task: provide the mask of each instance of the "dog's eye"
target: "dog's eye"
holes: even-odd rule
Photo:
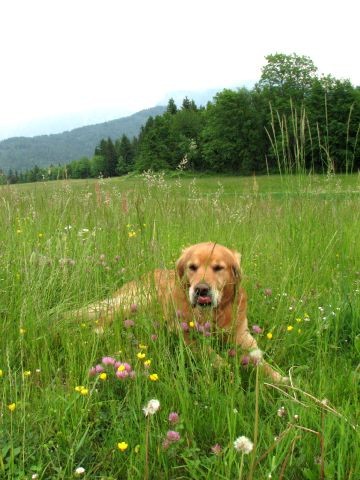
[[[196,270],[197,272],[198,266],[194,264],[190,264],[188,268],[193,271],[195,272]]]
[[[220,265],[215,265],[212,267],[214,272],[216,272],[220,271],[224,269],[224,266]]]

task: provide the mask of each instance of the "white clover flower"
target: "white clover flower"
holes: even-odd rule
[[[285,408],[286,407],[282,406],[277,410],[277,414],[279,417],[283,417],[286,416],[287,413]]]
[[[37,480],[39,478],[39,474],[35,473],[33,475],[32,473],[31,479],[33,480]]]
[[[80,477],[80,476],[84,475],[85,471],[86,470],[82,467],[77,467],[75,470],[75,475],[76,477]]]
[[[160,403],[157,399],[153,399],[148,402],[147,406],[144,407],[143,410],[145,416],[152,415],[153,415],[157,412],[160,407]]]
[[[240,436],[235,440],[233,445],[234,445],[235,450],[236,450],[245,454],[249,454],[253,449],[253,442],[248,438],[244,436]]]

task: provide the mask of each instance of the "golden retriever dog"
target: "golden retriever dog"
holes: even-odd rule
[[[241,275],[241,258],[239,253],[216,243],[210,242],[195,244],[185,249],[177,261],[175,270],[156,270],[151,274],[144,276],[141,281],[134,281],[126,284],[116,292],[112,297],[84,308],[74,313],[79,316],[86,316],[97,320],[98,329],[102,329],[109,320],[110,322],[118,311],[128,311],[134,303],[139,305],[153,301],[153,293],[156,292],[157,300],[162,307],[169,329],[179,329],[187,324],[210,328],[214,331],[218,331],[233,344],[241,347],[246,353],[255,351],[255,362],[259,362],[264,372],[277,382],[286,380],[259,356],[259,351],[256,341],[249,332],[246,310],[247,306],[247,298],[244,289],[240,287]],[[185,339],[190,343],[189,333],[184,331]]]

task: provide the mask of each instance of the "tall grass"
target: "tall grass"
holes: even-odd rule
[[[310,176],[300,182],[294,175],[281,182],[280,177],[200,179],[168,179],[161,177],[68,182],[2,187],[0,191],[0,307],[1,323],[0,352],[0,478],[9,479],[73,479],[77,467],[85,468],[84,479],[226,479],[241,478],[328,479],[355,479],[360,477],[360,463],[356,448],[359,442],[358,413],[360,288],[358,234],[360,230],[359,176],[332,177]],[[291,386],[273,385],[261,376],[256,382],[256,370],[239,364],[240,353],[215,336],[207,337],[193,332],[199,342],[199,352],[191,352],[180,336],[168,332],[157,303],[118,316],[102,335],[96,335],[93,323],[68,319],[63,313],[110,294],[122,284],[158,267],[172,268],[181,249],[186,245],[210,239],[241,251],[244,271],[243,284],[249,296],[249,322],[262,328],[256,339],[268,360],[292,378]],[[112,366],[105,366],[106,380],[88,373],[105,355],[130,364],[136,376],[118,379]],[[242,434],[256,441],[256,452],[244,457],[233,448],[233,441]],[[142,409],[150,399],[159,399],[161,407],[154,415],[146,418]],[[219,368],[209,354],[209,343],[227,361]],[[180,440],[165,442],[168,430],[179,432]],[[169,412],[179,413],[179,423],[171,424],[168,419]]]

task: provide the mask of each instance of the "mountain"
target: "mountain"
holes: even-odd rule
[[[83,127],[57,134],[45,135],[30,137],[15,137],[0,141],[0,169],[7,173],[9,169],[20,171],[29,169],[36,165],[40,167],[67,163],[85,156],[93,156],[95,148],[101,139],[110,137],[115,140],[124,134],[131,138],[138,135],[141,126],[145,124],[148,118],[152,116],[160,115],[165,111],[166,107],[162,106],[157,106],[152,108],[140,111],[132,115],[111,121]]]

